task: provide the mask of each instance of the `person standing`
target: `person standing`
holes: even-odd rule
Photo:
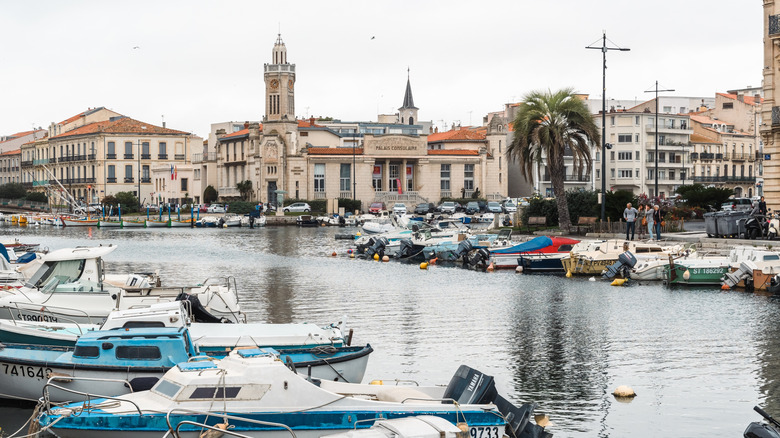
[[[634,208],[633,208],[631,203],[628,203],[623,213],[623,217],[626,222],[626,240],[629,240],[629,230],[631,235],[630,240],[634,240],[635,228],[635,222],[638,215],[638,211]]]
[[[766,216],[768,212],[764,196],[761,196],[758,205],[759,214]]]
[[[648,204],[645,211],[645,217],[647,225],[647,228],[651,241],[654,240],[654,208]]]
[[[638,233],[639,240],[644,240],[644,236],[647,224],[647,221],[645,215],[645,205],[639,204],[637,219],[638,223],[638,230],[637,235]]]
[[[656,234],[656,240],[661,241],[661,231],[662,217],[663,219],[662,212],[660,207],[657,203],[655,206],[654,204],[653,218]]]

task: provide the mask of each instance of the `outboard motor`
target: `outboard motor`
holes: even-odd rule
[[[473,249],[473,243],[467,239],[460,242],[455,252],[455,259],[462,257],[464,258],[464,261],[466,261],[466,257]]]
[[[758,267],[751,261],[740,262],[740,268],[733,272],[727,273],[721,278],[722,288],[732,288],[737,285],[740,281],[745,280],[745,287],[749,289],[748,284],[752,277],[753,270]]]
[[[770,286],[769,284],[768,292],[772,293],[776,293],[780,292],[780,274],[778,274],[770,279]]]
[[[751,422],[743,433],[743,437],[748,438],[780,438],[780,433],[777,428],[780,428],[780,422],[777,421],[759,407],[755,405],[754,410],[767,420],[769,424],[758,422]]]
[[[362,254],[366,253],[367,249],[374,245],[375,241],[373,237],[372,237],[365,243],[356,245],[356,250],[358,254]]]
[[[505,215],[502,222],[503,226],[508,227],[512,225],[512,223],[511,218],[507,215]]]
[[[443,399],[451,399],[460,404],[482,404],[493,403],[508,421],[506,435],[514,437],[542,437],[549,436],[542,427],[529,422],[535,408],[536,404],[530,403],[524,404],[519,408],[498,394],[493,377],[465,365],[461,365],[447,386],[443,395]]]
[[[414,255],[414,245],[411,239],[401,239],[400,244],[399,251],[397,257],[400,258],[407,258]]]
[[[488,261],[490,257],[488,250],[484,248],[480,248],[472,253],[469,257],[468,263],[472,266],[476,266],[480,265],[486,267]]]
[[[629,278],[631,269],[636,265],[637,261],[636,257],[629,251],[625,251],[619,255],[617,262],[607,267],[605,271],[602,274],[602,278],[607,279],[612,279],[619,274],[624,278]]]
[[[345,227],[346,225],[346,220],[344,216],[339,216],[338,221],[338,226],[341,227]]]
[[[384,254],[385,247],[390,243],[386,237],[377,237],[372,245],[366,249],[366,255],[371,258],[377,253],[381,258]]]
[[[208,312],[202,304],[197,296],[182,292],[176,297],[176,301],[186,301],[189,305],[195,322],[208,323],[219,323],[230,322],[223,318],[218,318]]]

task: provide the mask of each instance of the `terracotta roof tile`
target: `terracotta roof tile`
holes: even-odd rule
[[[749,105],[756,105],[756,101],[754,96],[750,96],[746,95],[743,98],[744,102]],[[722,93],[715,93],[718,95],[735,100],[738,100],[738,96],[736,94]],[[763,102],[764,98],[760,98],[759,103]]]
[[[486,139],[486,127],[473,128],[463,127],[464,128],[437,133],[429,134],[427,138],[428,143],[434,143],[452,141],[480,141]]]
[[[349,147],[340,147],[336,148],[324,147],[309,147],[307,152],[311,155],[353,155],[353,148]],[[362,147],[360,148],[355,148],[354,151],[355,155],[362,155],[364,151]]]
[[[84,111],[67,119],[59,123],[60,125],[64,125],[75,121],[77,120],[84,115],[87,111]]]
[[[220,138],[220,141],[232,138],[234,137],[238,137],[249,134],[249,130],[250,129],[247,128],[240,130],[226,135]]]
[[[299,119],[298,121],[297,119],[298,127],[301,128],[320,128],[324,127],[323,125],[319,125],[315,123],[313,123],[311,119]]]
[[[3,153],[1,153],[0,156],[13,155],[19,154],[21,153],[21,149],[17,149],[15,150],[10,151]]]
[[[85,135],[97,133],[136,134],[162,135],[171,134],[175,134],[180,135],[189,133],[181,131],[160,127],[146,123],[127,117],[121,117],[106,121],[95,122],[52,137],[51,139],[63,138],[72,136]]]
[[[446,155],[469,156],[475,156],[479,155],[479,150],[448,149],[430,149],[426,151],[428,155]]]
[[[690,134],[690,141],[693,143],[708,143],[719,144],[719,142],[699,134]]]
[[[693,114],[688,114],[691,120],[701,124],[726,125],[734,125],[721,120],[716,120],[706,116]]]

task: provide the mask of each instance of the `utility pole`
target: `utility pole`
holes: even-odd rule
[[[659,144],[658,127],[659,100],[658,93],[661,92],[672,92],[676,90],[672,89],[659,89],[659,85],[656,79],[654,90],[646,90],[645,92],[655,92],[655,154],[654,163],[655,161],[654,174],[655,179],[654,188],[654,197],[659,197],[658,184],[658,148]]]
[[[630,48],[612,47],[607,47],[607,40],[605,30],[601,39],[603,44],[599,46],[588,45],[585,49],[598,49],[602,51],[603,60],[602,77],[603,82],[602,87],[602,124],[601,159],[601,222],[606,220],[605,206],[606,188],[606,149],[607,145],[606,140],[606,68],[606,55],[608,50],[625,51],[630,51]]]

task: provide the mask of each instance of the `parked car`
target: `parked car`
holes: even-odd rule
[[[414,210],[414,213],[420,215],[424,215],[428,213],[433,213],[435,209],[435,208],[434,204],[430,203],[418,203]]]
[[[90,213],[97,213],[102,212],[102,205],[98,203],[91,203],[86,209],[86,211]]]
[[[487,202],[485,201],[477,201],[477,202],[479,206],[479,211],[485,213],[483,212],[487,212]]]
[[[405,204],[403,203],[395,203],[392,208],[393,214],[405,214],[407,213],[407,209]]]
[[[308,203],[300,202],[283,207],[283,211],[286,213],[291,212],[310,212],[311,208]]]
[[[209,213],[226,213],[227,211],[226,207],[224,205],[220,204],[212,204],[208,206],[207,211]]]
[[[457,208],[457,204],[454,202],[450,201],[446,201],[441,204],[438,209],[442,213],[454,214],[456,212]]]
[[[494,201],[492,201],[487,203],[487,211],[493,213],[502,213],[503,209],[499,203]]]
[[[752,208],[752,201],[748,198],[734,198],[729,200],[721,205],[721,211],[743,211],[745,210],[750,211]]]
[[[456,212],[463,212],[465,211],[465,207],[461,204],[457,202],[455,202],[456,210]]]
[[[386,205],[382,202],[375,202],[371,204],[370,203],[369,212],[369,213],[373,214],[377,214],[384,210],[386,210]]]
[[[480,212],[480,208],[478,202],[474,201],[470,202],[468,202],[465,209],[465,213],[468,214],[475,214]]]
[[[503,209],[505,213],[515,213],[517,210],[517,205],[515,204],[511,201],[505,201],[503,205]]]

